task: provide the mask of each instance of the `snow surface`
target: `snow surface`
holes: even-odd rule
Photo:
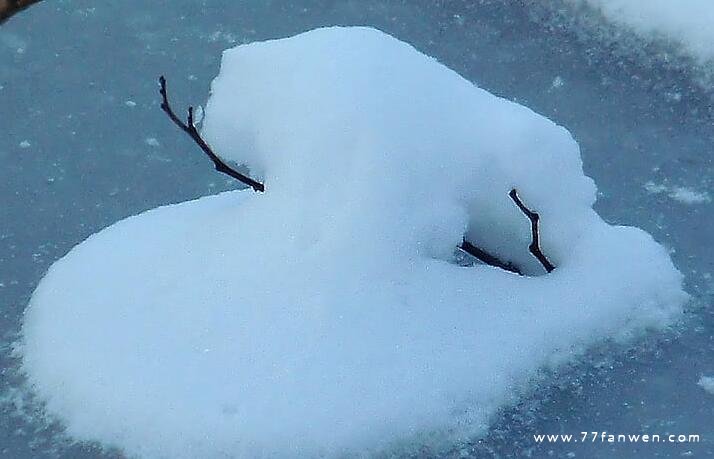
[[[710,0],[570,0],[571,2],[580,3],[584,2],[596,8],[611,22],[625,26],[644,38],[661,38],[681,44],[686,51],[701,61],[709,61],[714,59],[714,3]]]
[[[119,222],[89,238],[52,266],[33,295],[23,323],[23,366],[34,389],[75,438],[100,441],[141,457],[297,456],[336,455],[378,450],[401,440],[421,443],[479,433],[498,408],[509,403],[537,377],[539,368],[564,362],[590,344],[609,338],[628,339],[645,329],[664,327],[677,317],[687,297],[665,250],[640,229],[607,225],[592,209],[596,187],[583,173],[577,145],[565,129],[526,108],[491,95],[406,44],[368,27],[318,29],[292,38],[242,46],[226,51],[205,112],[204,135],[219,153],[248,167],[266,181],[266,194],[238,190],[158,209]],[[466,231],[472,241],[541,275],[527,251],[530,225],[506,195],[515,185],[527,205],[541,213],[543,248],[558,267],[552,274],[522,277],[488,266],[463,267],[453,263],[453,251]]]

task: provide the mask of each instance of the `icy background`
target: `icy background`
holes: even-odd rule
[[[555,12],[530,5],[489,2],[219,2],[123,2],[119,4],[58,1],[31,8],[0,28],[0,106],[3,110],[0,181],[0,327],[6,344],[15,338],[28,297],[49,265],[89,235],[123,217],[170,202],[179,202],[235,186],[213,171],[198,151],[170,125],[158,108],[155,77],[164,72],[171,80],[176,104],[203,102],[223,49],[238,43],[291,35],[320,25],[365,24],[377,26],[440,60],[488,90],[528,106],[567,127],[580,143],[586,172],[595,179],[601,192],[596,208],[608,222],[640,226],[669,248],[695,300],[678,332],[652,337],[632,351],[608,346],[592,351],[582,363],[563,370],[516,407],[503,412],[482,441],[454,446],[453,456],[496,457],[705,457],[714,454],[714,397],[697,384],[703,375],[714,375],[712,289],[711,155],[714,137],[712,94],[703,87],[700,70],[691,71],[686,58],[664,59],[656,46],[626,35],[628,43],[640,43],[636,52],[612,43],[609,29],[591,30],[592,20],[565,20],[568,11]],[[113,457],[91,445],[70,445],[56,437],[56,429],[32,417],[17,389],[21,381],[13,371],[17,364],[5,344],[1,355],[3,412],[0,416],[0,454],[4,457]],[[698,444],[674,445],[630,444],[534,445],[532,433],[603,431],[615,433],[699,433],[704,440]]]
[[[568,0],[575,5],[588,5],[604,16],[608,21],[627,28],[641,37],[650,40],[655,40],[659,37],[673,45],[681,48],[683,52],[705,62],[714,58],[714,29],[710,26],[714,20],[714,8],[709,0],[681,0],[677,1],[665,0]]]

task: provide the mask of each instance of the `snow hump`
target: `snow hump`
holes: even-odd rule
[[[203,133],[216,152],[250,168],[251,175],[265,181],[266,192],[236,191],[160,208],[123,220],[90,237],[53,265],[35,291],[24,318],[23,362],[30,383],[49,413],[62,421],[71,437],[120,447],[129,455],[148,458],[353,456],[406,445],[470,438],[481,433],[493,414],[531,384],[539,369],[566,361],[589,345],[607,339],[629,339],[646,329],[663,327],[675,320],[687,296],[666,251],[641,229],[607,225],[592,209],[596,188],[583,173],[578,146],[567,131],[529,109],[490,94],[405,43],[372,28],[321,28],[290,38],[239,46],[226,51],[206,108]],[[486,265],[464,266],[454,262],[454,250],[464,237],[502,258],[521,264],[530,275],[520,276]],[[558,268],[547,275],[528,252],[530,223],[507,196],[512,186],[541,217],[542,247]]]

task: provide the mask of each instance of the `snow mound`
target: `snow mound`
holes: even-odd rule
[[[596,188],[582,170],[578,147],[565,129],[524,107],[489,94],[403,42],[370,28],[327,28],[285,39],[241,46],[226,51],[205,112],[204,135],[217,152],[248,167],[265,181],[266,192],[236,191],[156,209],[115,224],[83,242],[51,267],[32,297],[24,322],[24,368],[35,391],[75,438],[100,441],[141,457],[337,456],[375,451],[400,441],[423,442],[478,434],[498,408],[512,401],[542,367],[561,363],[596,340],[630,338],[645,329],[665,326],[677,316],[687,296],[665,250],[639,228],[608,226],[592,209]],[[533,276],[520,276],[486,265],[467,267],[454,263],[454,249],[466,233],[472,242],[521,266]],[[528,252],[530,224],[507,195],[516,186],[525,204],[541,213],[543,249],[558,268],[546,276]]]
[[[615,24],[626,27],[645,39],[660,38],[680,44],[689,53],[701,62],[714,62],[714,16],[714,2],[708,0],[568,0],[574,3],[585,3],[595,8],[602,13],[605,18]]]

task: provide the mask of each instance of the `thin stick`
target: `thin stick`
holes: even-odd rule
[[[469,242],[464,238],[459,248],[484,263],[488,265],[500,268],[507,271],[515,273],[519,275],[523,275],[520,269],[515,265],[510,262],[504,262],[495,256],[476,246]]]
[[[232,177],[251,187],[256,191],[263,192],[265,188],[263,184],[231,168],[217,155],[213,151],[200,135],[194,124],[194,116],[193,107],[189,107],[187,123],[182,122],[172,109],[167,96],[167,85],[165,77],[161,76],[159,80],[162,99],[161,107],[174,124],[189,135],[214,164],[216,170]],[[540,249],[539,236],[539,215],[525,206],[518,195],[516,189],[512,189],[509,194],[511,198],[519,208],[531,221],[532,241],[529,246],[529,250],[543,266],[548,273],[556,268],[545,256]],[[519,275],[523,275],[519,267],[510,262],[504,262],[497,257],[474,245],[464,238],[459,248],[484,263]]]
[[[195,126],[194,121],[193,107],[188,107],[188,117],[187,124],[181,121],[172,109],[168,100],[165,77],[161,76],[159,80],[162,99],[161,109],[167,114],[171,121],[190,136],[194,141],[211,160],[214,164],[216,170],[232,177],[251,187],[258,192],[264,192],[264,185],[237,171],[229,166],[217,155],[213,151],[207,143],[203,140]]]
[[[529,251],[535,256],[549,274],[556,268],[541,251],[539,239],[539,214],[527,208],[518,196],[516,189],[512,189],[509,194],[511,198],[522,212],[528,217],[531,223],[532,242],[529,246]]]

